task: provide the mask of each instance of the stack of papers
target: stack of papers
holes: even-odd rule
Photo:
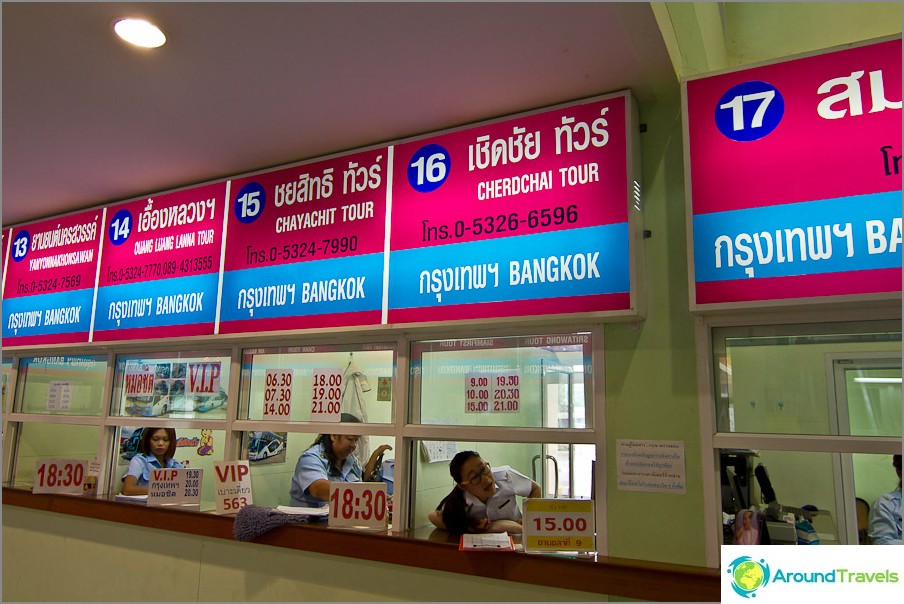
[[[507,532],[497,533],[465,534],[461,536],[460,550],[489,551],[514,551],[514,544],[512,539]]]
[[[329,515],[329,506],[317,507],[306,507],[284,506],[279,505],[275,509],[278,511],[287,514],[326,517]]]
[[[142,504],[146,504],[148,499],[148,495],[132,495],[132,496],[121,494],[117,494],[115,498],[116,501],[135,503]]]

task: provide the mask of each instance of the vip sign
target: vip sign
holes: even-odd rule
[[[234,514],[244,507],[253,504],[250,473],[250,463],[246,460],[215,463],[215,501],[217,514]]]

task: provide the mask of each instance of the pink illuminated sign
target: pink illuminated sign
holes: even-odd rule
[[[785,300],[798,302],[823,297],[901,292],[901,110],[901,40],[894,40],[688,81],[685,93],[688,174],[693,244],[693,276],[692,305],[731,304]]]

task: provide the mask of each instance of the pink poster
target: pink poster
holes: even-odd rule
[[[97,341],[214,334],[226,190],[226,182],[221,182],[145,198],[108,207],[104,231],[104,245],[100,271],[93,339]]]
[[[894,40],[693,80],[686,83],[687,136],[693,230],[695,289],[692,302],[700,305],[778,300],[799,300],[817,297],[901,292],[901,91],[902,85],[901,40]]]
[[[97,209],[14,227],[10,231],[10,247],[3,296],[3,345],[31,345],[88,342],[102,226],[103,210]]]
[[[383,147],[232,180],[228,208],[228,221],[219,333],[232,333],[354,325],[381,324],[383,295],[388,149]]]
[[[631,309],[628,213],[630,184],[629,95],[622,93],[400,144],[394,148],[388,322],[397,323],[585,312],[626,311]]]

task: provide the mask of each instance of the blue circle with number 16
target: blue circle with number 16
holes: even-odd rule
[[[444,183],[448,176],[451,168],[451,159],[447,150],[439,144],[428,144],[416,151],[408,164],[407,173],[409,184],[417,191],[423,193],[431,192],[437,189]]]
[[[748,81],[730,88],[719,100],[715,109],[715,122],[719,131],[729,139],[741,142],[748,142],[762,139],[773,131],[779,125],[784,113],[784,100],[777,88],[768,83],[760,81]]]

